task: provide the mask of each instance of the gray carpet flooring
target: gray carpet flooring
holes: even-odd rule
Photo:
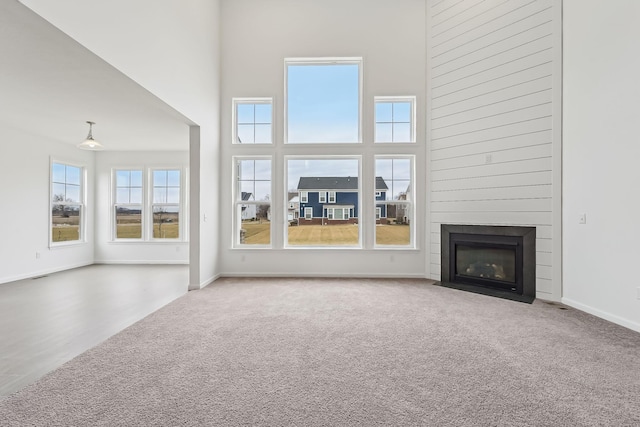
[[[461,426],[602,426],[640,426],[640,334],[575,310],[537,300],[531,305],[440,287],[423,280],[243,279],[222,279],[202,290],[185,295],[0,403],[0,426],[172,426],[193,425],[402,426],[406,425]]]

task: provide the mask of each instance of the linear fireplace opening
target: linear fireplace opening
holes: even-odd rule
[[[535,299],[535,227],[456,225],[443,224],[441,227],[442,279],[441,285],[529,303]]]

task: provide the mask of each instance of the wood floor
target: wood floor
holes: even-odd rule
[[[149,266],[95,265],[53,274],[40,278],[23,280],[0,285],[0,399],[26,386],[69,360],[101,342],[187,292],[188,284],[188,266],[158,265]]]

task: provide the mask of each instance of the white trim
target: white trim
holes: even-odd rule
[[[255,277],[276,278],[280,277],[293,278],[334,278],[338,279],[343,278],[370,278],[374,279],[381,278],[389,278],[394,279],[398,278],[407,279],[423,279],[426,285],[430,285],[435,284],[436,280],[426,278],[423,274],[413,274],[383,273],[379,274],[363,273],[343,273],[333,274],[324,272],[308,273],[273,272],[265,273],[253,273],[242,272],[240,273],[224,272],[219,274],[219,278]],[[345,247],[328,247],[331,249],[336,248],[341,249],[345,249]],[[303,249],[312,249],[318,247],[303,247]]]
[[[304,210],[304,214],[303,218],[306,220],[310,220],[313,219],[313,207],[305,207]],[[311,213],[309,218],[307,218],[307,212],[309,212]]]
[[[590,306],[565,297],[561,297],[561,302],[566,305],[585,312],[611,322],[638,332],[640,332],[640,323],[635,322],[599,309],[594,308]]]
[[[267,104],[271,106],[271,141],[267,143],[244,143],[244,145],[273,145],[275,140],[275,132],[274,113],[275,109],[274,100],[272,97],[232,97],[232,131],[231,140],[232,144],[243,145],[243,143],[238,142],[237,124],[237,105],[242,104]]]
[[[308,203],[308,191],[299,191],[300,202],[298,203]]]
[[[147,169],[148,175],[148,197],[145,199],[148,203],[146,217],[148,221],[146,241],[153,242],[160,242],[165,241],[174,243],[186,241],[185,236],[185,214],[188,221],[188,213],[186,212],[185,177],[185,172],[183,166],[155,166]],[[179,182],[179,195],[178,202],[164,203],[154,201],[155,192],[154,175],[154,171],[177,171],[180,173]],[[154,206],[167,207],[178,207],[178,237],[174,238],[168,238],[154,237]],[[176,186],[160,186],[167,189]]]
[[[147,177],[145,173],[145,166],[139,167],[111,167],[110,194],[110,220],[111,228],[110,232],[111,238],[110,242],[133,242],[138,243],[147,241],[146,234],[146,211],[148,207],[146,204],[147,199],[148,187]],[[141,185],[142,197],[140,204],[128,203],[117,204],[117,171],[140,171],[142,175],[141,177],[142,181]],[[141,207],[141,238],[117,238],[117,217],[115,209],[119,206],[139,206]],[[131,189],[130,185],[128,188]]]
[[[374,116],[373,121],[374,143],[383,144],[416,143],[416,95],[409,95],[407,96],[374,96],[374,109],[373,114]],[[375,114],[376,110],[376,104],[381,103],[410,103],[410,141],[397,141],[377,142],[377,126],[378,122]],[[391,124],[396,123],[392,121]]]
[[[60,247],[83,244],[88,243],[86,236],[86,225],[88,213],[87,203],[88,189],[88,174],[86,165],[82,163],[59,160],[52,156],[49,156],[49,175],[48,180],[49,186],[48,221],[48,248],[53,249]],[[53,242],[53,217],[52,213],[53,203],[53,164],[60,164],[66,167],[69,166],[80,169],[80,203],[75,203],[61,202],[60,205],[79,206],[79,212],[78,239],[74,240]]]
[[[240,231],[242,227],[241,209],[239,215],[237,209],[243,205],[269,205],[269,210],[273,206],[274,182],[274,167],[273,156],[269,155],[261,155],[249,156],[240,155],[231,157],[232,165],[231,169],[232,173],[232,187],[231,196],[232,224],[231,249],[252,249],[256,248],[263,249],[273,249],[274,221],[269,220],[270,232],[270,243],[267,245],[254,245],[242,244],[240,241]],[[269,161],[271,174],[270,179],[270,200],[266,201],[246,200],[241,200],[240,194],[238,170],[238,163],[241,161],[263,161],[265,160]],[[261,146],[267,144],[257,144]]]
[[[8,283],[16,281],[35,278],[41,276],[52,274],[59,272],[92,265],[95,263],[93,262],[84,262],[62,266],[56,266],[58,267],[34,271],[24,274],[0,278],[0,284]]]
[[[329,192],[327,199],[327,203],[336,203],[337,199],[337,191],[329,191],[328,194]],[[359,190],[360,189],[353,190],[352,188],[351,190],[347,190],[344,192],[358,192]],[[332,199],[333,197],[333,201]]]
[[[199,283],[193,284],[189,283],[188,286],[188,290],[190,291],[203,289],[205,287],[211,284],[223,276],[219,275],[221,274],[217,274]]]
[[[93,264],[108,265],[118,265],[122,264],[131,265],[189,265],[189,260],[163,260],[159,259],[153,260],[133,260],[129,259],[119,260],[100,260],[96,259]]]
[[[327,191],[318,191],[318,197],[319,203],[327,203]]]
[[[283,136],[284,144],[301,145],[316,144],[318,143],[300,142],[290,142],[288,132],[288,65],[344,65],[351,64],[358,65],[358,140],[354,142],[322,143],[318,144],[323,145],[360,144],[363,142],[363,101],[364,97],[363,92],[364,87],[363,78],[363,74],[364,62],[363,57],[302,57],[298,58],[292,57],[284,58],[284,95]]]
[[[412,190],[404,193],[408,196],[405,200],[374,200],[374,205],[377,209],[377,205],[385,205],[385,217],[380,217],[389,219],[388,208],[389,205],[406,205],[408,214],[410,238],[409,244],[405,245],[378,245],[374,236],[374,249],[402,248],[411,249],[418,249],[416,242],[418,223],[416,220],[416,213],[415,190],[417,186],[416,177],[416,154],[394,154],[392,155],[374,155],[374,162],[379,159],[388,159],[393,160],[395,159],[404,160],[408,159],[410,163],[410,180],[409,185]],[[374,181],[376,176],[380,176],[376,170],[374,174]],[[391,190],[389,187],[386,191],[388,195]]]

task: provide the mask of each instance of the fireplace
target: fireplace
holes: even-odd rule
[[[535,227],[454,225],[441,224],[441,285],[454,288],[530,303],[535,299],[535,249],[536,231]]]

